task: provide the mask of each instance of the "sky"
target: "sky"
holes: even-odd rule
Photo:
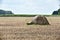
[[[7,10],[9,10],[16,14],[48,14],[48,15],[52,14],[52,12],[59,9],[59,1],[57,0],[0,0],[0,9]]]

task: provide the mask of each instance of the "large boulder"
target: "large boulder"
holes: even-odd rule
[[[45,25],[49,25],[49,23],[45,16],[43,16],[37,15],[39,16],[35,16],[32,21],[27,23],[29,25],[30,24],[34,24]]]

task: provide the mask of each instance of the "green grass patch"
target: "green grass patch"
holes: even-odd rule
[[[21,14],[1,14],[0,17],[33,17],[37,15],[33,15]],[[60,15],[43,15],[47,17],[52,16],[60,16]]]

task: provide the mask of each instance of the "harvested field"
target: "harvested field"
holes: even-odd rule
[[[32,20],[33,17],[0,17],[0,40],[60,40],[60,17],[59,16],[55,17],[57,16],[53,17],[49,16],[48,18],[47,16],[48,22],[49,20],[50,25],[27,25],[26,23]]]

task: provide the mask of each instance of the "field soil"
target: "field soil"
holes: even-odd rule
[[[60,40],[60,17],[59,16],[55,17],[57,16],[52,17],[50,16],[48,17],[46,17],[50,24],[51,25],[27,25],[26,23],[32,20],[34,18],[32,17],[0,17],[0,40]]]

